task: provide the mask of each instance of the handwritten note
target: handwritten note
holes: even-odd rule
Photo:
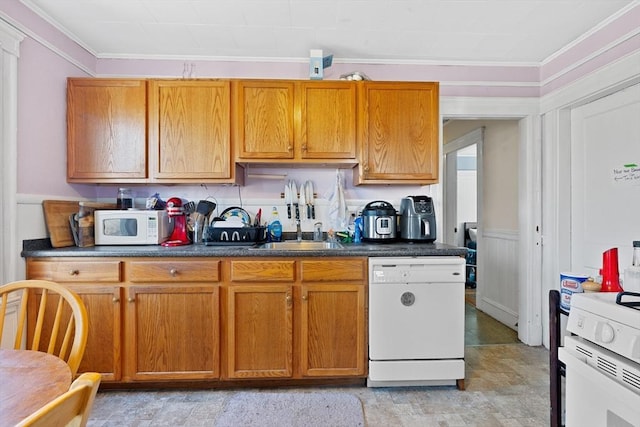
[[[613,168],[612,175],[614,184],[629,185],[640,185],[640,166],[636,163],[629,163],[621,166]]]

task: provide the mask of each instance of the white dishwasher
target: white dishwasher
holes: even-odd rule
[[[417,386],[430,385],[456,385],[460,389],[464,389],[464,321],[465,259],[460,257],[369,257],[369,372],[367,383],[369,387]]]

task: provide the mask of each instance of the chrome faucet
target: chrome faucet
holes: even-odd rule
[[[298,218],[296,221],[296,234],[297,240],[298,242],[302,241],[302,237],[301,222]]]

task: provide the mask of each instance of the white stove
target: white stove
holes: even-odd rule
[[[566,427],[592,425],[612,427],[640,427],[640,294],[636,293],[622,292],[620,293],[589,293],[572,295],[567,331],[575,335],[565,337],[564,347],[559,350],[559,356],[566,366]]]
[[[567,326],[568,331],[635,362],[640,364],[640,294],[602,292],[604,293],[593,293],[575,294],[575,301],[573,295]]]

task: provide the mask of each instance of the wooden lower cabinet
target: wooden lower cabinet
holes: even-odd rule
[[[226,328],[226,372],[222,376],[231,379],[248,378],[366,377],[366,304],[367,258],[335,258],[287,260],[279,259],[232,260],[230,264],[230,283],[226,288],[225,322]]]
[[[55,281],[66,285],[80,296],[84,303],[88,316],[88,336],[84,355],[77,372],[85,372],[90,371],[102,373],[102,382],[121,381],[122,377],[122,331],[121,298],[122,290],[121,279],[122,261],[111,259],[52,258],[48,259],[27,259],[26,279],[35,279]],[[52,323],[54,319],[44,319]]]
[[[89,318],[89,337],[79,372],[93,371],[102,373],[104,383],[165,383],[179,381],[231,381],[281,379],[366,378],[366,326],[367,258],[122,258],[77,258],[27,258],[27,278],[59,281],[78,293],[85,304]]]
[[[360,376],[365,374],[366,359],[365,334],[365,286],[357,284],[311,284],[302,285],[300,327],[300,367],[302,376],[315,377],[342,376]]]
[[[196,285],[192,284],[168,285],[153,285],[146,286],[132,286],[127,289],[125,316],[127,328],[126,333],[126,365],[125,379],[130,380],[205,379],[214,379],[219,377],[219,289],[217,285]]]
[[[265,284],[263,285],[234,285],[227,287],[226,322],[227,339],[226,343],[227,377],[235,379],[244,378],[287,378],[293,375],[293,314],[292,305],[293,286],[285,284]]]
[[[99,372],[102,376],[102,381],[120,381],[122,377],[122,347],[121,338],[122,332],[121,299],[122,288],[117,286],[76,285],[78,286],[68,286],[79,295],[85,305],[89,319],[89,327],[87,343],[82,361],[77,372]]]

